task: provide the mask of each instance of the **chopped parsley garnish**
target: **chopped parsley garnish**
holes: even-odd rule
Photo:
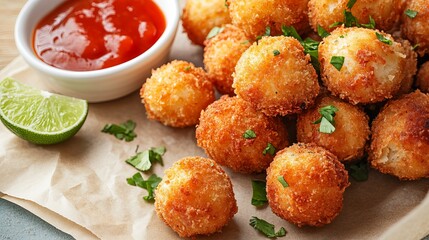
[[[324,38],[330,35],[331,34],[322,27],[323,26],[317,25],[317,31],[319,36],[323,38]]]
[[[339,71],[340,71],[344,63],[345,57],[341,56],[332,56],[331,60],[330,61],[331,64]]]
[[[417,50],[419,48],[420,44],[414,44],[416,45],[412,46],[412,50]]]
[[[212,28],[210,32],[208,34],[206,38],[206,39],[210,39],[214,37],[223,31],[225,29],[222,27],[215,27],[213,28]]]
[[[262,35],[256,37],[256,41],[260,41],[258,40],[262,39],[263,36],[269,36],[271,35],[271,31],[270,26],[267,26],[265,30],[265,33]]]
[[[261,180],[252,180],[252,186],[253,192],[252,197],[251,204],[258,207],[267,204],[268,202],[266,190],[266,182]]]
[[[283,25],[281,29],[282,29],[282,32],[284,36],[289,36],[294,38],[301,42],[303,41],[299,34],[297,33],[296,29],[292,26],[287,26]]]
[[[241,42],[241,44],[245,45],[250,43],[250,41],[248,40],[244,40],[246,41]]]
[[[357,163],[349,165],[347,167],[349,174],[353,179],[360,182],[368,180],[369,171],[367,162],[366,161],[362,161]]]
[[[260,219],[254,216],[253,215],[249,222],[250,226],[251,226],[259,231],[269,238],[271,238],[282,237],[286,235],[286,231],[282,226],[278,232],[275,232],[275,226],[272,224],[262,219]]]
[[[418,13],[419,12],[409,9],[407,9],[404,13],[410,18],[412,19],[416,17]]]
[[[280,51],[278,50],[274,50],[273,53],[274,56],[276,56],[280,55]]]
[[[188,66],[184,68],[185,71],[189,71],[191,68],[192,67]]]
[[[247,129],[243,135],[244,138],[247,139],[252,139],[256,138],[256,135],[254,131],[250,129],[248,129],[248,131]]]
[[[335,106],[331,105],[326,106],[319,109],[319,113],[322,115],[321,118],[314,122],[314,124],[320,124],[319,128],[319,132],[331,134],[335,131],[335,123],[334,118],[338,110]]]
[[[128,163],[133,166],[137,169],[141,171],[147,171],[151,168],[152,164],[157,162],[161,164],[163,167],[163,162],[162,157],[166,151],[166,147],[159,147],[157,148],[151,148],[142,152],[139,152],[135,155],[126,160],[126,163]]]
[[[128,184],[133,186],[137,186],[147,190],[148,191],[148,195],[143,197],[144,200],[148,202],[152,202],[155,200],[154,191],[158,185],[162,180],[163,179],[159,177],[155,174],[153,174],[146,180],[144,180],[141,174],[138,172],[131,177],[126,179]]]
[[[367,24],[360,24],[362,27],[370,29],[375,29],[376,24],[374,19],[370,16],[369,17],[370,22]]]
[[[344,10],[344,25],[347,27],[351,27],[355,26],[359,27],[360,25],[357,18],[353,15],[350,11]]]
[[[102,130],[103,133],[107,133],[113,135],[118,139],[120,140],[124,140],[128,142],[132,141],[137,135],[134,131],[136,124],[133,120],[129,120],[128,121],[118,125],[116,124],[106,124]]]
[[[289,185],[285,180],[283,176],[278,176],[277,179],[282,185],[285,189],[286,188],[290,186]]]
[[[377,32],[376,33],[377,39],[382,42],[388,45],[392,45],[392,41],[391,40],[386,38],[381,34]]]
[[[353,7],[357,0],[349,0],[347,4],[347,8],[351,9]]]
[[[276,149],[271,143],[268,143],[266,148],[263,151],[263,155],[266,155],[267,153],[273,156],[275,155]]]

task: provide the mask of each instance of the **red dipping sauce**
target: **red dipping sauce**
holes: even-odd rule
[[[163,13],[152,0],[68,0],[47,15],[37,25],[33,37],[33,47],[39,58],[49,65],[62,69],[77,71],[83,71],[96,70],[111,67],[133,59],[147,50],[157,41],[164,31],[166,23]]]

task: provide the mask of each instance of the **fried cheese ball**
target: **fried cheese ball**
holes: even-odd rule
[[[269,205],[274,213],[280,217],[290,222],[299,226],[309,225],[312,226],[322,226],[329,223],[338,215],[342,208],[343,202],[343,194],[345,190],[349,185],[348,176],[343,164],[340,163],[335,156],[324,148],[309,144],[309,145],[299,143],[278,152],[267,170],[266,184],[267,196]]]
[[[372,167],[380,171],[397,177],[403,180],[412,180],[422,178],[429,178],[429,95],[422,93],[418,91],[403,96],[396,100],[389,101],[376,118],[372,124],[372,136],[368,159]]]
[[[416,84],[419,89],[423,92],[425,93],[429,93],[429,61],[421,65],[421,66],[418,73],[417,78]]]
[[[163,179],[159,184],[155,191],[155,209],[158,216],[181,237],[193,237],[197,235],[207,235],[221,231],[222,227],[228,223],[238,211],[237,205],[230,179],[218,164],[212,160],[200,157],[186,157],[174,163],[172,167],[166,170]]]
[[[231,97],[224,95],[217,101],[212,104],[204,111],[201,114],[200,122],[196,130],[197,145],[204,149],[207,155],[218,163],[228,167],[236,172],[251,173],[264,171],[272,161],[275,149],[282,149],[288,145],[288,137],[286,127],[279,118],[268,117],[262,113],[257,111],[248,103],[242,99],[235,96]]]
[[[215,93],[213,85],[209,80],[204,70],[196,67],[191,63],[175,60],[152,71],[152,76],[146,80],[140,91],[140,95],[145,106],[148,118],[156,120],[168,126],[177,127],[183,127],[196,125],[200,116],[200,112],[215,100]]]
[[[370,133],[369,124],[369,119],[363,110],[358,107],[331,96],[326,96],[318,99],[318,100],[314,107],[306,111],[302,114],[298,115],[297,126],[297,138],[298,142],[309,143],[313,143],[326,149],[336,155],[341,162],[348,162],[361,159],[364,155],[367,139],[368,141]],[[320,109],[327,106],[332,106],[339,110],[334,115],[335,127],[335,131],[332,133],[324,133],[319,131],[320,123],[314,124],[317,120],[321,118]]]
[[[414,45],[418,44],[417,52],[422,56],[429,53],[429,29],[428,25],[429,21],[429,0],[408,0],[407,4],[405,9],[413,12],[408,15],[404,13],[402,16],[402,23],[401,30],[404,36]],[[412,13],[417,13],[414,17]]]
[[[293,113],[298,113],[314,103],[314,101],[319,92],[318,77],[315,70],[310,62],[310,56],[304,54],[304,50],[299,41],[291,37],[278,36],[276,37],[264,37],[258,42],[249,47],[242,55],[235,68],[233,87],[236,94],[241,98],[249,102],[257,109],[269,116],[282,115],[282,116]]]
[[[319,59],[321,67],[321,73],[323,82],[331,93],[354,104],[366,104],[379,102],[392,97],[397,94],[406,75],[405,71],[407,56],[404,47],[399,43],[395,42],[391,36],[376,30],[360,28],[344,28],[340,27],[333,31],[330,36],[324,38],[323,42],[319,46]],[[382,38],[383,42],[377,38]],[[343,63],[340,62],[343,57]]]
[[[204,46],[204,42],[208,34],[214,27],[218,27],[231,22],[229,15],[228,9],[225,4],[225,0],[187,0],[185,6],[183,10],[182,19],[182,25],[190,40],[195,44],[202,46]]]
[[[406,64],[404,70],[404,78],[401,84],[398,94],[399,95],[410,93],[413,89],[414,81],[414,76],[416,75],[417,71],[417,53],[413,50],[413,46],[411,46],[410,42],[401,38],[395,40],[400,43],[401,43],[405,51],[406,57]]]
[[[308,10],[307,1],[297,0],[269,0],[265,1],[255,0],[227,0],[228,7],[231,19],[233,24],[242,29],[251,40],[255,40],[259,36],[264,35],[267,27],[270,27],[271,33],[273,35],[278,35],[282,34],[281,28],[283,25],[288,26],[294,26],[299,33],[303,33],[309,28],[308,23]]]
[[[224,26],[222,31],[214,37],[206,41],[206,45],[204,49],[204,65],[210,80],[213,82],[217,90],[222,94],[234,95],[234,90],[232,87],[233,80],[232,73],[234,72],[235,66],[242,54],[251,44],[242,30],[235,26],[230,24]]]
[[[325,30],[330,31],[334,29],[331,25],[337,22],[344,22],[344,11],[346,10],[350,11],[357,19],[360,24],[368,24],[370,21],[370,16],[373,18],[376,24],[376,28],[386,31],[393,29],[400,19],[403,9],[403,0],[357,0],[351,9],[346,8],[349,0],[309,0],[309,20],[313,30],[317,31],[317,25],[322,26]]]

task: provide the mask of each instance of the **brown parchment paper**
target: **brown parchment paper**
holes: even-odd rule
[[[7,195],[2,197],[20,205],[78,239],[179,239],[179,237],[156,216],[153,205],[145,202],[142,198],[147,193],[143,190],[126,184],[126,178],[130,177],[137,171],[123,161],[134,154],[138,145],[140,150],[158,146],[164,146],[168,149],[164,157],[165,166],[155,165],[152,172],[162,177],[163,171],[184,156],[206,155],[196,144],[194,128],[174,129],[146,119],[145,111],[136,92],[124,98],[104,103],[90,104],[88,119],[75,137],[63,143],[50,146],[40,146],[29,143],[15,136],[0,124],[0,192]],[[232,180],[239,210],[231,222],[219,233],[200,239],[266,239],[247,224],[250,218],[256,216],[286,228],[289,233],[283,239],[420,239],[429,233],[429,198],[424,199],[429,189],[429,180],[410,181],[402,182],[394,178],[371,170],[368,181],[360,183],[351,180],[351,186],[346,190],[343,210],[333,223],[321,228],[303,227],[299,228],[275,216],[268,207],[258,209],[250,204],[252,192],[251,185],[251,178],[263,178],[263,175],[250,175],[238,174],[226,169]],[[46,88],[38,76],[21,58],[17,58],[0,72],[0,80],[9,75],[18,80],[40,88]],[[182,59],[194,62],[197,66],[202,66],[202,51],[200,47],[192,46],[180,27],[171,54],[171,59]],[[137,122],[136,132],[139,136],[132,142],[124,142],[100,131],[106,123],[120,123],[130,119]],[[143,174],[146,178],[152,173]]]

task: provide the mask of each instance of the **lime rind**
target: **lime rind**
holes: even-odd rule
[[[52,144],[64,141],[77,133],[85,121],[88,113],[88,103],[84,100],[54,94],[36,89],[20,83],[10,78],[7,78],[0,82],[0,119],[9,130],[26,140],[38,144]]]

